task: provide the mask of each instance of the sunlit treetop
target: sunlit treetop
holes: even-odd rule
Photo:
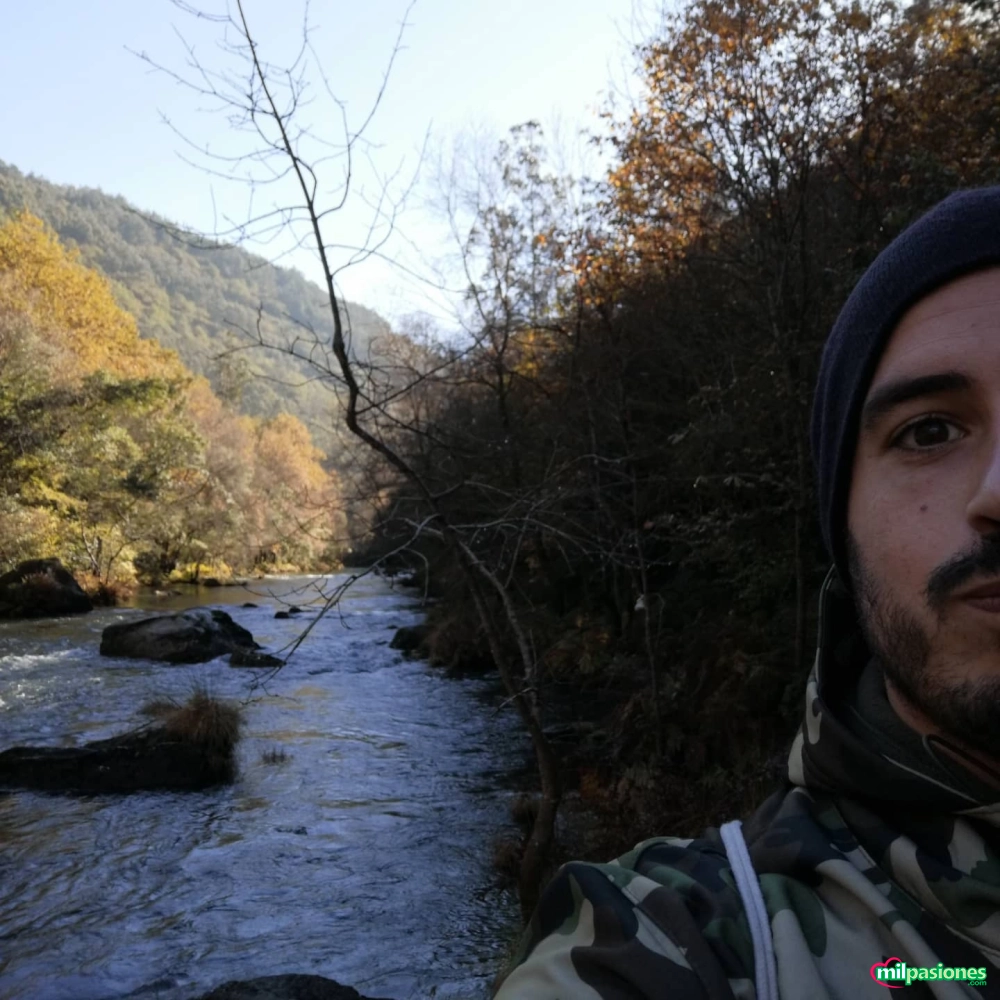
[[[80,378],[100,370],[124,378],[155,377],[181,380],[187,375],[175,352],[163,348],[154,341],[141,339],[134,318],[118,305],[108,279],[82,263],[77,252],[62,247],[53,231],[34,215],[24,211],[0,225],[0,312],[24,316],[43,339],[71,354],[75,372]]]

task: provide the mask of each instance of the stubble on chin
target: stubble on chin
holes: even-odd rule
[[[948,650],[936,650],[928,631],[918,618],[892,596],[869,569],[853,536],[849,532],[847,543],[849,566],[860,626],[869,649],[886,678],[909,705],[929,720],[940,732],[1000,760],[1000,631],[994,645],[998,674],[977,678],[962,677],[960,663],[949,663]],[[940,600],[934,600],[927,606],[939,623],[944,624],[947,611]]]

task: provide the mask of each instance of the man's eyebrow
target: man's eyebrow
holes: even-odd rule
[[[872,393],[862,409],[861,424],[863,430],[869,431],[889,412],[896,407],[912,400],[927,396],[960,391],[966,391],[972,388],[972,378],[954,370],[922,376],[896,379],[881,386]]]

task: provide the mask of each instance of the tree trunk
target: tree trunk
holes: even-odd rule
[[[561,785],[558,762],[544,733],[538,710],[537,693],[523,686],[514,672],[502,646],[500,634],[486,601],[477,571],[470,563],[467,552],[458,544],[457,550],[478,614],[486,632],[489,647],[505,689],[515,706],[530,737],[539,773],[540,789],[539,807],[522,857],[518,880],[519,900],[523,922],[527,923],[537,904],[541,889],[541,883],[554,839],[556,817],[561,798]],[[517,621],[507,621],[516,629]]]
[[[531,737],[540,779],[540,798],[539,807],[522,858],[518,880],[518,889],[522,920],[526,925],[538,903],[542,888],[542,882],[554,839],[556,818],[561,798],[561,784],[557,760],[537,720],[527,726]]]

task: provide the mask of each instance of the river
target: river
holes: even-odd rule
[[[258,671],[230,668],[224,660],[184,667],[102,658],[98,653],[101,630],[110,623],[143,616],[141,608],[106,609],[76,618],[0,623],[0,749],[13,745],[68,746],[122,732],[142,721],[137,709],[153,698],[183,699],[199,684],[216,696],[246,702],[237,783],[211,792],[74,797],[21,792],[0,795],[0,997],[7,1000],[188,1000],[225,981],[291,972],[328,976],[373,997],[484,999],[518,925],[516,899],[499,886],[489,866],[491,839],[507,825],[514,773],[526,750],[509,713],[493,713],[499,699],[487,679],[454,679],[388,648],[394,629],[421,620],[412,592],[393,591],[383,579],[358,581],[264,689],[250,690]],[[297,578],[258,580],[249,588],[204,589],[181,596],[137,600],[148,611],[204,606],[224,608],[271,652],[293,640],[311,615],[277,621],[273,614],[290,602],[305,605],[323,579]],[[268,764],[264,754],[284,750],[286,761]]]

